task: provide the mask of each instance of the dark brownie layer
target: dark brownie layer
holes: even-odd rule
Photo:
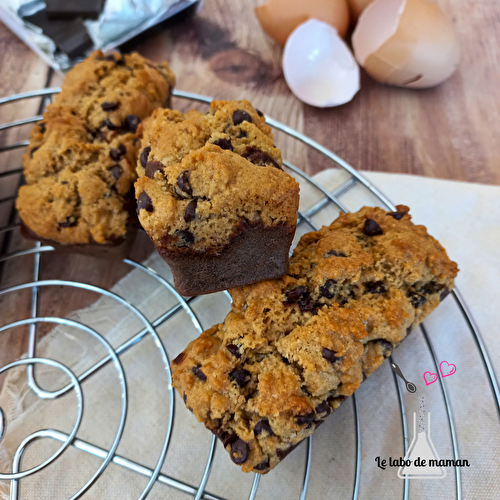
[[[156,247],[161,256],[171,267],[177,291],[183,295],[188,296],[211,293],[229,289],[271,278],[276,278],[284,275],[288,270],[288,251],[295,233],[285,223],[275,227],[266,227],[261,223],[246,223],[234,235],[229,245],[222,252],[223,258],[217,253],[208,251],[204,252],[196,252],[187,247]]]

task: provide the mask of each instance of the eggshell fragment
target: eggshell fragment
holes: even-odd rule
[[[270,0],[265,4],[255,8],[256,15],[264,31],[274,39],[279,45],[284,46],[288,37],[296,27],[311,18],[314,18],[325,22],[336,28],[341,37],[345,36],[349,23],[349,11],[346,0]]]
[[[383,83],[412,88],[423,88],[435,86],[449,78],[458,67],[460,56],[460,49],[458,37],[452,23],[432,0],[376,0],[363,11],[353,34],[352,42],[356,59],[373,78]]]
[[[351,100],[360,88],[359,79],[359,68],[353,56],[345,43],[335,29],[328,24],[317,20],[312,19],[298,26],[289,37],[286,43],[283,56],[283,69],[285,78],[290,88],[297,97],[308,104],[319,107],[328,107],[343,104]]]
[[[351,19],[352,24],[355,25],[358,19],[362,12],[373,0],[347,0],[348,5],[350,13]]]

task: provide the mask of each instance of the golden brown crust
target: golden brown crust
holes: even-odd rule
[[[166,63],[156,65],[136,54],[121,57],[118,53],[105,56],[99,50],[68,73],[61,92],[45,112],[43,121],[33,127],[27,153],[23,157],[24,174],[27,182],[20,190],[16,204],[21,217],[31,234],[66,245],[83,245],[91,243],[109,244],[126,236],[128,222],[127,197],[136,178],[137,145],[135,131],[138,123],[155,109],[169,100],[174,78]]]
[[[432,311],[452,288],[458,270],[439,243],[427,233],[425,227],[412,225],[407,207],[399,206],[397,214],[391,214],[380,209],[365,207],[356,213],[342,215],[329,226],[303,236],[292,257],[289,274],[278,280],[268,281],[232,290],[232,309],[223,324],[215,325],[190,344],[173,363],[173,383],[197,418],[221,438],[234,461],[245,471],[267,472],[329,415],[345,397],[351,395],[420,321]]]

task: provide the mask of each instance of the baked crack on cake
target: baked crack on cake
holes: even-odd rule
[[[377,208],[364,207],[359,212],[340,215],[331,225],[302,237],[290,260],[290,268],[286,276],[231,290],[232,308],[225,320],[204,332],[172,361],[173,383],[188,407],[205,426],[221,439],[232,460],[246,472],[266,473],[273,468],[320,424],[377,369],[399,344],[453,289],[458,267],[448,257],[443,247],[420,225],[412,224],[408,207],[400,205],[394,213]]]

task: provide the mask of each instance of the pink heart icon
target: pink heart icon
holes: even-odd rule
[[[439,366],[440,372],[442,376],[442,377],[446,377],[452,375],[456,372],[456,366],[453,364],[451,364],[446,361],[442,361]]]
[[[427,385],[429,385],[437,381],[438,377],[439,376],[435,373],[433,373],[428,371],[424,373],[423,377],[426,384]]]

